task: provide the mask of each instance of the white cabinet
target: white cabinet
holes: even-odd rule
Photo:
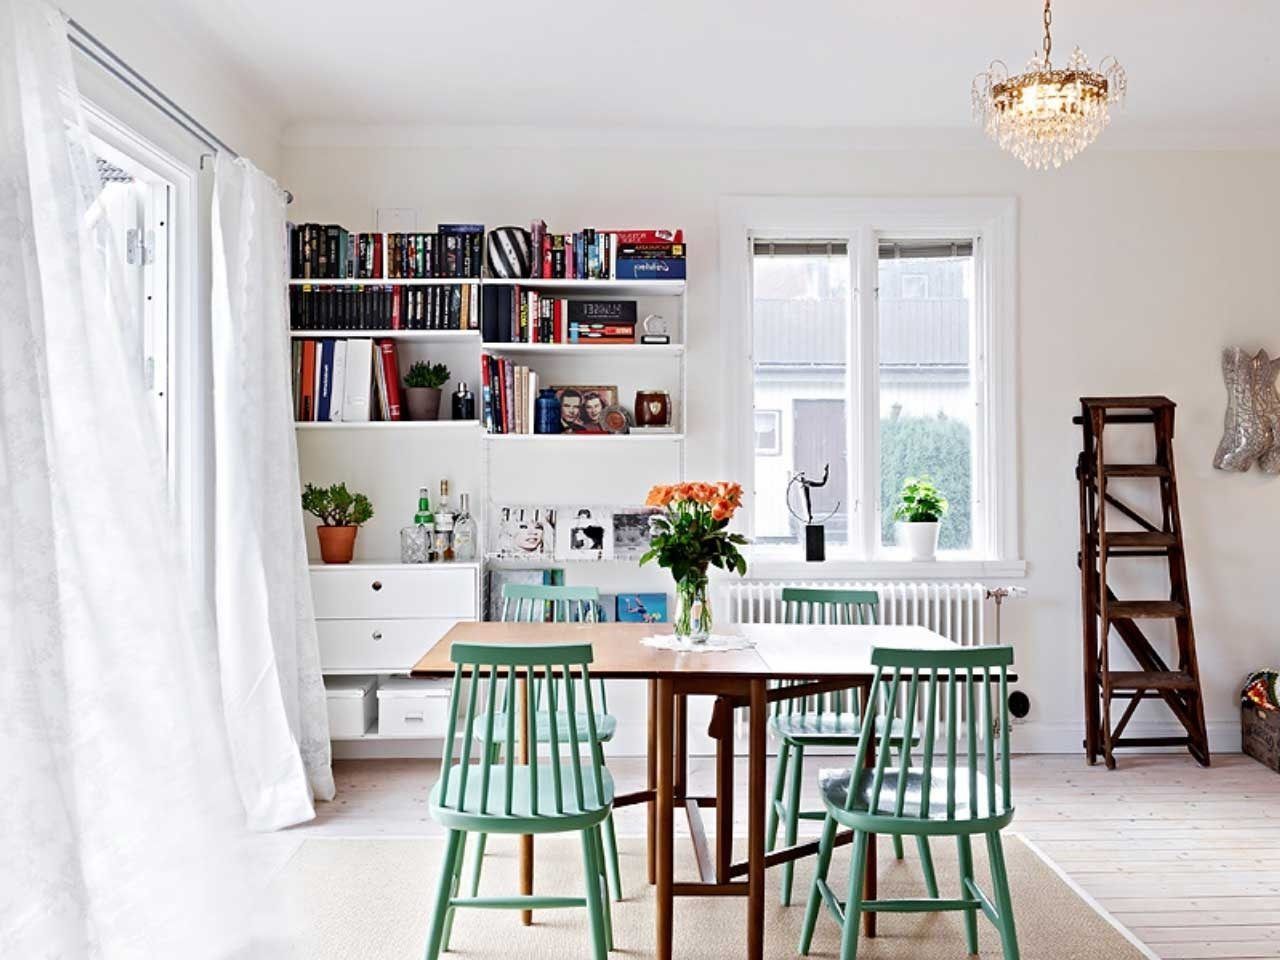
[[[361,563],[346,565],[312,565],[311,577],[322,671],[329,675],[358,674],[407,674],[416,662],[458,621],[479,619],[480,564],[476,563],[410,565]],[[447,695],[442,699],[433,688],[431,698],[389,695],[394,691],[426,693],[430,687],[392,679],[380,683],[389,693],[378,696],[379,709],[392,711],[386,718],[379,717],[374,736],[413,736],[418,730],[423,738],[442,737],[446,725]],[[356,738],[345,732],[335,734],[335,739],[370,739],[370,733]]]

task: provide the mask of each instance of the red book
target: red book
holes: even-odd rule
[[[683,229],[659,229],[639,230],[604,231],[600,232],[614,234],[617,245],[648,244],[678,244],[684,242]]]
[[[392,288],[392,304],[390,328],[399,330],[401,326],[401,287],[397,286]]]
[[[551,238],[550,234],[544,234],[542,239],[541,262],[541,271],[539,275],[542,278],[551,278],[553,274],[551,244]]]
[[[401,406],[401,390],[397,356],[394,341],[387,339],[377,341],[377,345],[380,352],[386,384],[387,393],[388,419],[393,421],[402,419]]]
[[[480,394],[482,405],[481,415],[489,432],[494,432],[492,425],[491,414],[493,407],[491,381],[489,367],[489,357],[483,353],[480,358],[481,375],[482,379],[481,383],[482,389]]]
[[[297,414],[297,420],[305,422],[315,420],[315,395],[314,391],[315,381],[316,341],[306,339],[303,343],[303,351],[301,377],[300,405]]]

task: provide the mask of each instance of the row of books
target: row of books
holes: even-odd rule
[[[515,285],[499,287],[484,286],[482,332],[486,343],[636,343],[637,302],[633,300],[603,300],[569,299]]]
[[[540,279],[616,279],[623,280],[666,279],[671,280],[686,279],[686,247],[681,229],[655,229],[608,231],[589,228],[569,234],[549,233],[545,221],[536,220],[530,226],[532,277]]]
[[[487,354],[481,354],[482,402],[482,421],[487,432],[502,434],[534,434],[535,404],[539,389],[539,376],[536,371],[507,359]]]
[[[435,232],[395,233],[353,233],[336,224],[304,223],[290,226],[291,278],[298,279],[471,278],[480,276],[484,246],[484,226],[476,224],[440,224]]]
[[[355,338],[343,339],[294,340],[292,358],[295,419],[300,422],[361,422],[373,420],[400,420],[402,415],[399,366],[394,342],[386,339]]]
[[[389,284],[351,286],[302,284],[290,287],[290,323],[293,330],[339,331],[352,330],[479,330],[479,286],[472,284],[454,284],[408,287]]]

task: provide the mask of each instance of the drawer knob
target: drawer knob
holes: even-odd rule
[[[382,589],[382,585],[381,581],[376,580],[372,582],[371,587],[374,591],[379,591]]]
[[[374,630],[371,635],[373,640],[377,641],[381,640],[383,635],[380,630]]]

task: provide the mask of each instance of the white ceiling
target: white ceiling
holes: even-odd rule
[[[795,0],[788,2],[684,0],[449,0],[170,0],[156,3],[156,15],[178,19],[239,66],[273,113],[296,132],[316,125],[515,126],[673,130],[786,129],[971,129],[969,91],[972,77],[996,56],[1019,68],[1040,44],[1040,0]],[[1130,74],[1130,98],[1107,135],[1131,143],[1172,141],[1209,146],[1280,145],[1280,0],[1058,0],[1054,7],[1056,61],[1079,44],[1094,62],[1111,53]]]

